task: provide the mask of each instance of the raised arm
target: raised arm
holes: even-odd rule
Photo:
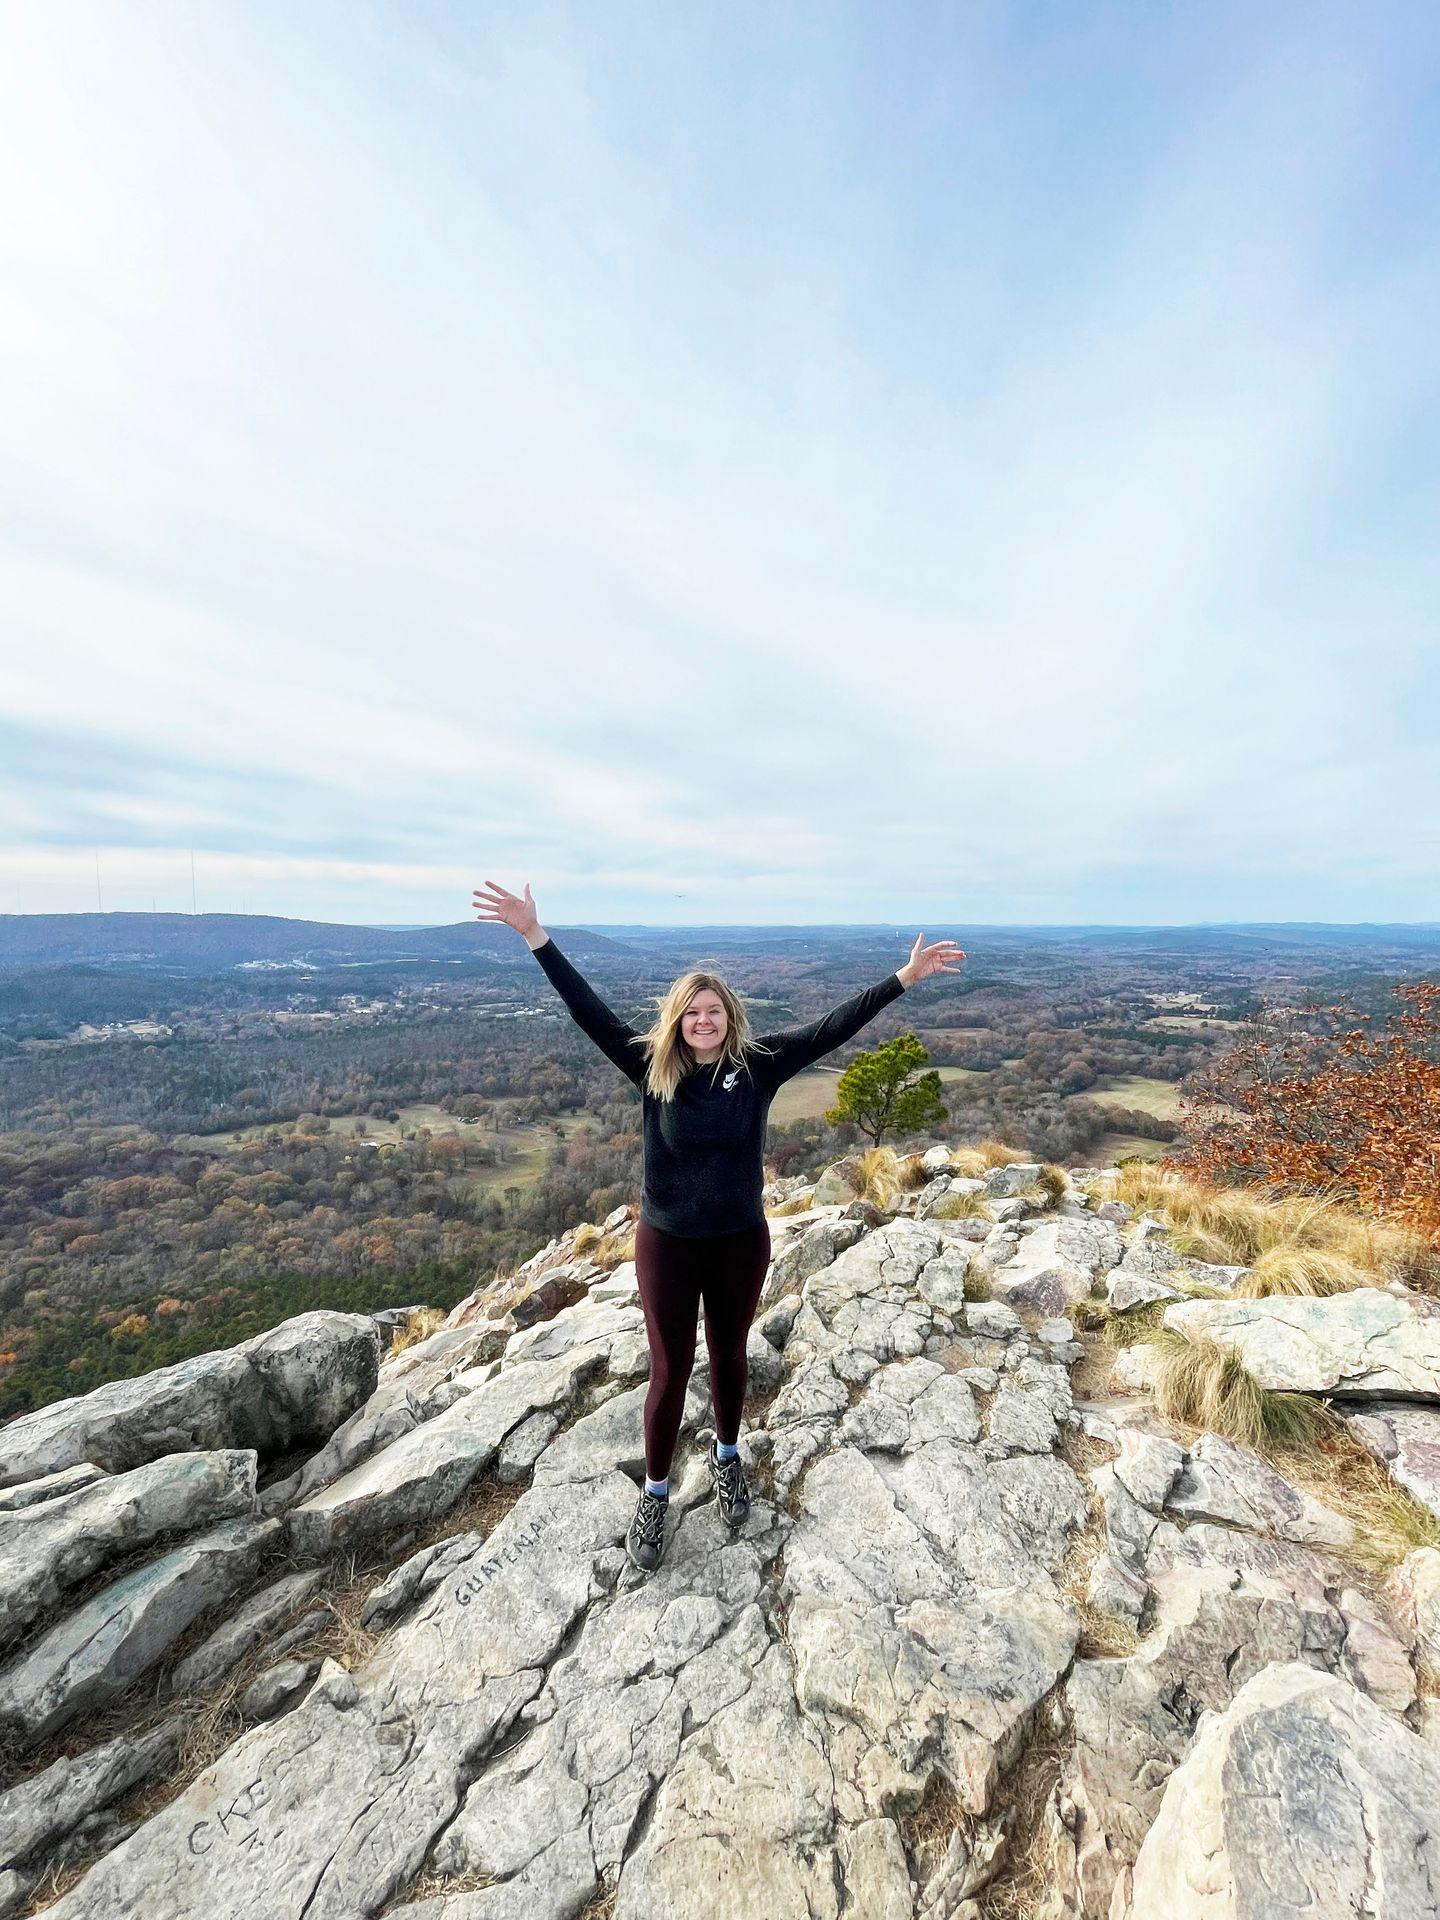
[[[640,1037],[635,1030],[617,1017],[547,935],[541,944],[532,947],[534,956],[565,1003],[574,1021],[635,1085],[641,1086],[645,1062]]]
[[[774,1050],[762,1059],[762,1069],[776,1087],[848,1040],[911,985],[937,971],[960,971],[956,962],[966,957],[953,941],[942,941],[925,946],[923,932],[915,941],[909,961],[883,981],[862,990],[812,1023],[761,1036],[761,1041]]]
[[[528,882],[522,898],[488,880],[484,890],[476,888],[473,898],[478,919],[504,922],[521,935],[566,1005],[574,1021],[636,1086],[642,1086],[645,1062],[642,1038],[606,1005],[557,947],[540,923]]]
[[[895,971],[883,981],[863,989],[815,1021],[760,1036],[761,1042],[773,1050],[760,1058],[760,1070],[777,1087],[855,1035],[887,1005],[902,995],[906,985]]]

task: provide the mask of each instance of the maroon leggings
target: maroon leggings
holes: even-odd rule
[[[668,1476],[696,1351],[698,1308],[703,1300],[717,1438],[728,1445],[737,1441],[747,1378],[746,1342],[771,1257],[768,1223],[718,1235],[692,1239],[666,1233],[641,1220],[636,1229],[635,1258],[650,1351],[650,1380],[643,1413],[647,1476],[659,1482]]]

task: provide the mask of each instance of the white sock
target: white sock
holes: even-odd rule
[[[664,1480],[652,1480],[647,1473],[644,1484],[646,1491],[658,1498],[668,1498],[668,1474]]]

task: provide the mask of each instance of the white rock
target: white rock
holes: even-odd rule
[[[105,1385],[82,1397],[64,1400],[13,1421],[0,1434],[0,1487],[34,1479],[83,1462],[119,1472],[171,1453],[200,1449],[250,1448],[267,1455],[322,1441],[375,1389],[380,1335],[371,1316],[312,1311],[234,1348],[208,1353],[155,1372]]]
[[[1270,1667],[1247,1682],[1224,1713],[1206,1717],[1188,1757],[1171,1777],[1157,1818],[1141,1848],[1134,1870],[1131,1920],[1271,1920],[1281,1912],[1333,1915],[1366,1914],[1376,1920],[1433,1920],[1440,1877],[1440,1758],[1430,1745],[1338,1678],[1295,1664]]]
[[[1164,1325],[1189,1336],[1204,1336],[1236,1349],[1261,1386],[1375,1400],[1399,1395],[1440,1403],[1440,1301],[1366,1287],[1326,1297],[1277,1296],[1251,1300],[1191,1301],[1171,1305],[1164,1313]]]
[[[119,1475],[103,1477],[62,1497],[23,1509],[0,1526],[0,1649],[9,1648],[37,1619],[54,1612],[61,1597],[114,1559],[167,1535],[177,1534],[256,1510],[256,1456],[252,1451],[232,1451],[172,1455]]]

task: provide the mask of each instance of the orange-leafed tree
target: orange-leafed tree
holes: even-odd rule
[[[1257,1179],[1282,1190],[1337,1193],[1440,1244],[1440,982],[1411,982],[1393,989],[1398,1007],[1383,1017],[1360,1013],[1352,1004],[1298,1008],[1267,1008],[1235,1047],[1198,1077],[1180,1112],[1183,1141],[1170,1160],[1188,1172],[1216,1180]]]

